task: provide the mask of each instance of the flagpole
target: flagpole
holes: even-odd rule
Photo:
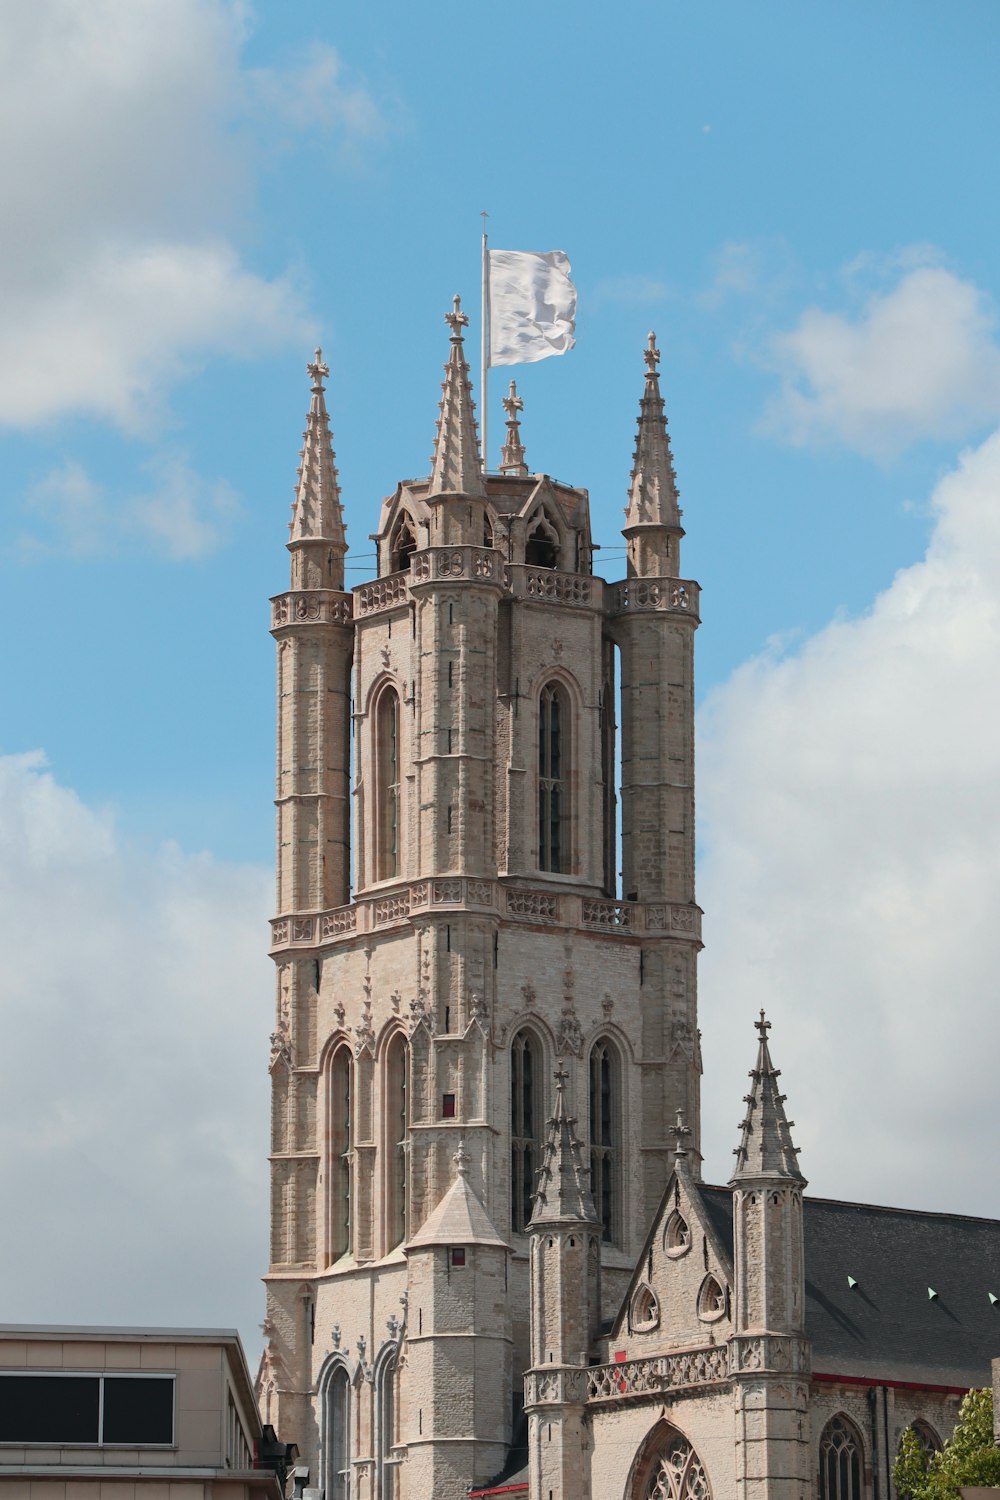
[[[482,438],[482,467],[484,476],[488,469],[488,375],[490,352],[490,308],[489,265],[486,226],[488,215],[484,210],[481,215],[483,222],[482,249],[482,300],[481,323],[481,416]]]

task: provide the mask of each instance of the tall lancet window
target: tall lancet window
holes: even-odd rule
[[[334,1260],[347,1253],[351,1247],[352,1213],[352,1157],[353,1059],[348,1045],[338,1046],[332,1057],[329,1072],[328,1112],[330,1157],[328,1167],[329,1199],[328,1240],[330,1259]]]
[[[540,870],[566,874],[570,867],[569,832],[569,705],[566,691],[556,683],[548,683],[540,692],[538,716],[538,861]]]
[[[511,1045],[511,1225],[514,1232],[525,1232],[532,1213],[536,1173],[540,1163],[540,1136],[542,1108],[540,1096],[541,1060],[539,1044],[533,1033],[525,1029],[516,1034]]]
[[[396,1355],[391,1353],[381,1360],[376,1372],[376,1426],[378,1439],[376,1453],[376,1500],[394,1500],[396,1490],[394,1481],[396,1464],[392,1452],[396,1434],[395,1407]]]
[[[845,1415],[837,1414],[827,1424],[820,1438],[819,1457],[819,1500],[864,1500],[864,1448],[858,1429]]]
[[[613,1045],[606,1039],[600,1039],[591,1049],[589,1069],[589,1119],[591,1190],[604,1241],[614,1243],[619,1240],[620,1156],[620,1077],[619,1060]]]
[[[375,880],[395,879],[399,873],[400,799],[400,709],[398,693],[392,688],[386,686],[379,695],[375,709],[375,850]]]
[[[390,1042],[385,1054],[384,1137],[385,1204],[386,1212],[387,1248],[391,1249],[405,1240],[408,1229],[408,1117],[409,1059],[407,1042],[403,1034],[397,1034]]]
[[[325,1469],[325,1500],[351,1500],[351,1383],[346,1365],[337,1364],[328,1378],[323,1410]]]

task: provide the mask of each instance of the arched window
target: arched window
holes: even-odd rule
[[[538,723],[538,856],[539,870],[568,874],[570,867],[569,812],[569,768],[570,751],[569,728],[569,703],[565,689],[556,683],[548,683],[542,689],[539,700]]]
[[[711,1489],[705,1469],[697,1453],[688,1440],[678,1431],[665,1424],[659,1441],[655,1443],[651,1456],[640,1464],[631,1492],[635,1500],[711,1500]]]
[[[647,1284],[640,1284],[633,1298],[630,1310],[630,1319],[632,1330],[638,1332],[651,1331],[659,1325],[659,1306],[655,1294]]]
[[[556,569],[559,561],[559,533],[544,512],[539,512],[529,520],[525,554],[526,565],[548,569]]]
[[[408,1115],[409,1059],[406,1038],[398,1032],[389,1043],[385,1058],[384,1138],[385,1142],[384,1165],[386,1180],[385,1202],[386,1206],[387,1245],[390,1250],[405,1240],[408,1228],[407,1202],[408,1194]]]
[[[701,1320],[707,1322],[717,1321],[725,1315],[727,1308],[727,1299],[725,1290],[715,1276],[709,1275],[705,1278],[699,1291],[698,1302],[698,1315]]]
[[[617,1056],[610,1042],[603,1038],[595,1044],[590,1053],[589,1078],[590,1087],[589,1104],[591,1190],[604,1241],[614,1243],[619,1240],[620,1154],[620,1082]]]
[[[399,873],[400,791],[400,749],[399,740],[400,720],[399,697],[394,688],[385,687],[376,701],[374,718],[375,804],[375,880],[394,879]]]
[[[664,1237],[664,1246],[670,1258],[678,1258],[689,1250],[691,1245],[691,1238],[689,1226],[681,1213],[676,1209],[670,1216],[666,1225]]]
[[[838,1414],[828,1422],[821,1435],[819,1447],[819,1500],[864,1500],[864,1448],[859,1432],[846,1416]]]
[[[415,528],[410,516],[404,511],[399,516],[394,526],[390,543],[390,572],[408,571],[411,558],[417,547]]]
[[[541,1060],[539,1042],[529,1030],[520,1030],[513,1039],[511,1049],[511,1225],[513,1232],[525,1232],[532,1213],[536,1171],[539,1165],[542,1105],[540,1100]]]
[[[350,1500],[351,1424],[351,1384],[347,1368],[339,1363],[333,1370],[327,1382],[324,1407],[325,1500]]]
[[[328,1166],[329,1200],[329,1222],[328,1241],[331,1261],[347,1253],[351,1247],[352,1211],[352,1156],[353,1060],[349,1046],[345,1044],[338,1047],[333,1055],[329,1070],[328,1112],[330,1155]]]
[[[391,1354],[381,1361],[376,1373],[376,1428],[377,1432],[375,1500],[394,1500],[396,1490],[394,1482],[396,1465],[393,1460],[392,1449],[396,1439],[395,1420],[395,1395],[396,1361],[395,1354]]]
[[[911,1429],[922,1451],[924,1468],[928,1468],[933,1455],[942,1449],[942,1441],[934,1429],[925,1420],[917,1419],[911,1425]]]
[[[494,528],[489,513],[484,513],[484,525],[483,544],[484,548],[492,549],[494,546]]]

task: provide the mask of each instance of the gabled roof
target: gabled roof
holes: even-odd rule
[[[806,1334],[813,1344],[813,1372],[962,1388],[989,1384],[992,1360],[1000,1351],[1000,1303],[990,1303],[989,1292],[1000,1298],[1000,1221],[884,1207],[804,1197]],[[698,1188],[710,1220],[726,1246],[732,1247],[732,1194],[728,1186]]]

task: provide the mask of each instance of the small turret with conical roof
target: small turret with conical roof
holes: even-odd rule
[[[568,1075],[561,1066],[555,1076],[556,1104],[548,1128],[533,1215],[529,1224],[531,1293],[530,1302],[531,1368],[526,1375],[526,1409],[529,1418],[530,1500],[542,1500],[549,1495],[569,1496],[584,1494],[583,1455],[586,1448],[584,1414],[586,1370],[591,1346],[599,1331],[601,1315],[600,1223],[597,1217],[574,1119],[566,1112],[565,1087]]]
[[[644,392],[640,404],[640,412],[624,533],[627,545],[629,575],[641,577],[675,577],[679,570],[679,540],[683,533],[676,481],[658,372],[660,354],[654,333],[650,332],[644,354],[646,369]]]
[[[311,394],[290,529],[289,547],[292,553],[292,589],[344,589],[344,561],[347,545],[339,483],[325,398],[324,380],[329,377],[329,367],[323,360],[321,349],[317,348],[313,360],[306,366],[311,380]]]
[[[447,363],[434,450],[428,499],[447,495],[486,498],[476,419],[468,364],[464,356],[463,330],[468,324],[468,316],[461,311],[461,298],[456,295],[453,300],[453,310],[444,317],[451,330],[451,347]]]
[[[742,1500],[801,1500],[809,1493],[809,1450],[804,1436],[811,1348],[804,1335],[803,1179],[778,1083],[779,1073],[771,1061],[767,1037],[770,1026],[762,1010],[757,1024],[758,1048],[739,1145],[735,1148],[736,1166],[730,1185],[733,1190],[735,1303],[730,1358],[736,1381],[740,1413],[736,1451],[737,1496]]]

